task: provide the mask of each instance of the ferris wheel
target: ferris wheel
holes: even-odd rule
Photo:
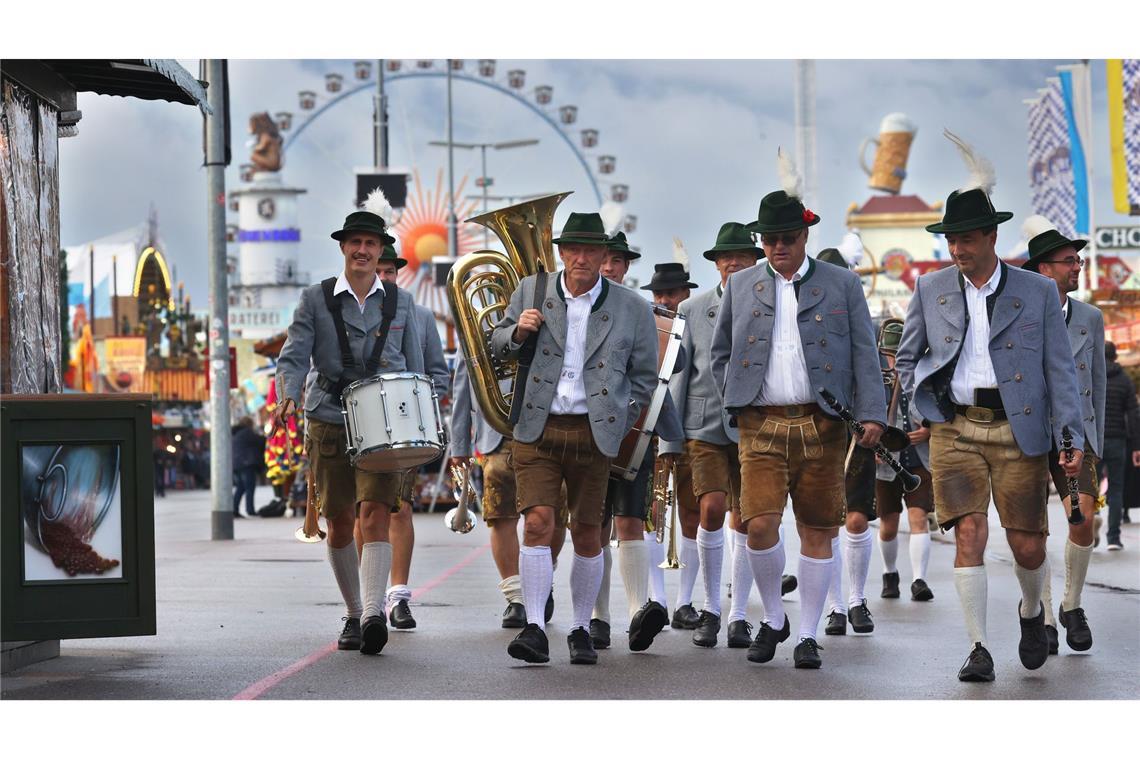
[[[272,116],[284,139],[283,149],[286,154],[321,116],[356,94],[378,90],[374,68],[380,72],[384,84],[402,80],[447,78],[450,73],[452,83],[487,88],[526,107],[559,136],[561,143],[573,154],[584,175],[599,207],[609,210],[608,220],[611,225],[633,234],[638,217],[623,210],[631,192],[628,184],[616,180],[617,156],[601,147],[599,129],[579,126],[579,107],[571,103],[555,103],[552,85],[527,86],[527,72],[521,68],[507,68],[505,74],[495,59],[481,59],[477,61],[419,59],[412,61],[389,59],[382,61],[357,60],[351,64],[351,70],[326,72],[322,87],[311,87],[298,91],[297,110],[277,110]],[[447,200],[442,169],[438,172],[434,188],[422,182],[417,169],[412,169],[415,180],[405,210],[393,227],[409,265],[400,270],[399,285],[413,292],[418,302],[430,307],[442,319],[449,313],[443,283],[433,282],[431,259],[446,254],[446,216]],[[482,230],[461,223],[457,231],[457,248],[460,256],[483,246]],[[476,210],[476,202],[463,196],[468,177],[461,178],[455,191],[455,213],[460,220],[468,217]],[[243,182],[252,179],[253,165],[241,166]],[[481,176],[474,182],[485,194],[487,179]]]

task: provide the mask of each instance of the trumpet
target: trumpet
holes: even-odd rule
[[[676,527],[678,519],[678,502],[676,490],[678,482],[676,460],[675,456],[659,457],[656,460],[653,478],[653,499],[646,523],[647,530],[655,533],[657,543],[664,543],[667,518],[669,525],[669,539],[665,560],[658,565],[663,569],[679,569],[685,566],[679,561],[676,533]]]
[[[462,465],[451,467],[452,476],[455,483],[458,505],[447,512],[444,517],[444,525],[454,532],[465,534],[473,530],[477,523],[477,519],[474,513],[469,508],[471,503],[476,497],[470,475],[470,466],[467,462]]]
[[[316,504],[316,495],[311,471],[306,477],[307,485],[307,493],[306,510],[303,525],[294,532],[296,540],[307,543],[317,543],[325,539],[327,533],[319,528],[319,510]]]

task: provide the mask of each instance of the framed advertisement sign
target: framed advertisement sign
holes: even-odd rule
[[[153,475],[150,396],[139,394],[69,394],[37,396],[0,396],[0,475],[0,549],[1,637],[6,641],[141,635],[155,634]]]

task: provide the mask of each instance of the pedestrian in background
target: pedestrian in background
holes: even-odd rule
[[[1140,466],[1140,417],[1134,384],[1118,362],[1115,344],[1107,341],[1105,347],[1107,386],[1105,404],[1104,459],[1108,481],[1107,498],[1109,509],[1106,539],[1108,551],[1118,551],[1123,548],[1120,532],[1124,494],[1125,477],[1127,466]]]
[[[243,416],[239,421],[233,436],[233,458],[234,486],[233,511],[235,517],[242,517],[239,507],[243,494],[246,502],[246,513],[252,517],[256,514],[254,506],[254,493],[257,485],[258,475],[262,467],[266,440],[254,427],[251,416]]]

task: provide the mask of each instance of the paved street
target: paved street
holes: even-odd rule
[[[1103,544],[1094,552],[1083,600],[1096,640],[1089,654],[1070,653],[1062,638],[1061,653],[1036,672],[1024,671],[1017,659],[1016,585],[1007,547],[994,541],[987,559],[990,572],[989,632],[998,681],[987,685],[960,684],[954,677],[967,652],[964,627],[952,581],[953,548],[946,535],[935,537],[928,578],[937,598],[927,605],[909,602],[909,561],[905,545],[900,547],[903,599],[878,600],[881,565],[876,549],[868,584],[877,630],[870,636],[820,637],[824,667],[818,672],[793,670],[791,641],[780,646],[775,661],[762,667],[746,662],[744,650],[728,650],[722,642],[712,651],[692,646],[689,633],[666,628],[648,652],[633,654],[624,646],[625,603],[616,561],[612,596],[614,643],[595,667],[569,666],[565,643],[569,614],[569,561],[555,571],[557,611],[548,629],[553,654],[550,666],[525,666],[506,656],[506,645],[515,632],[499,628],[502,601],[484,527],[463,537],[445,530],[441,515],[417,514],[412,607],[420,628],[393,634],[381,657],[334,651],[343,608],[322,545],[304,545],[291,537],[300,521],[288,518],[240,520],[233,542],[210,542],[208,493],[175,492],[156,502],[158,636],[62,642],[62,656],[3,677],[2,699],[392,699],[981,699],[1134,699],[1140,696],[1140,532],[1138,524],[1124,525],[1125,552],[1107,553]],[[1055,535],[1050,538],[1055,601],[1062,595],[1064,520],[1055,497],[1050,506]],[[795,573],[796,531],[787,523],[789,571]],[[794,630],[799,614],[798,591],[786,597]],[[678,572],[667,571],[671,613]],[[757,623],[759,603],[754,592],[748,619]],[[257,503],[269,501],[269,490],[262,488]]]

